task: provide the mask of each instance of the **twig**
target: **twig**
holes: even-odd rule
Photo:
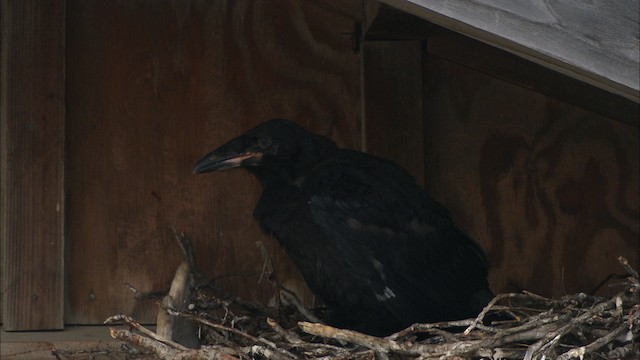
[[[189,349],[176,342],[166,339],[160,336],[141,325],[130,317],[122,314],[110,317],[104,321],[105,324],[113,324],[117,322],[123,322],[132,329],[140,333],[140,335],[129,330],[110,328],[110,333],[113,338],[116,338],[152,351],[161,358],[170,359],[211,359],[232,360],[237,359],[235,350],[224,347],[204,347],[200,349]]]
[[[286,360],[291,359],[291,357],[284,355],[276,349],[273,349],[268,347],[257,345],[253,345],[242,349],[247,355],[258,355],[264,357],[268,359],[281,360]],[[294,359],[298,358],[292,355]]]
[[[610,273],[602,280],[595,286],[594,286],[592,290],[589,291],[588,295],[593,295],[606,284],[611,280],[614,279],[625,279],[631,275],[630,273],[622,274],[618,274]]]
[[[335,328],[330,326],[317,323],[303,322],[299,322],[298,324],[303,331],[310,334],[327,338],[349,342],[366,347],[380,354],[386,354],[392,351],[399,351],[402,349],[394,340],[386,339],[360,333],[356,331]]]
[[[134,298],[138,300],[158,299],[166,296],[169,291],[169,287],[166,287],[165,289],[158,291],[143,292],[134,287],[131,283],[126,282],[124,284],[128,289],[134,293]]]
[[[572,349],[558,356],[557,360],[565,360],[578,357],[583,358],[585,354],[590,353],[613,341],[621,334],[626,330],[629,330],[627,325],[623,323],[623,324],[618,327],[608,334],[594,341],[587,345]]]
[[[501,294],[494,297],[483,309],[480,313],[467,328],[463,333],[464,336],[468,335],[478,324],[482,322],[482,321],[486,315],[497,302],[503,299],[508,298],[512,298],[517,296],[520,294],[510,293]]]
[[[599,304],[598,304],[554,331],[549,333],[537,342],[530,346],[525,355],[525,360],[531,360],[537,354],[542,352],[546,353],[556,346],[562,337],[573,329],[581,324],[586,320],[608,309],[614,308],[616,303],[617,296],[607,301]]]
[[[522,293],[536,300],[547,303],[553,303],[554,301],[548,298],[532,292],[526,290],[522,290]]]
[[[173,348],[180,350],[189,350],[189,349],[180,344],[170,340],[162,337],[144,327],[128,316],[123,314],[119,314],[110,317],[104,321],[104,324],[110,325],[119,322],[123,322],[131,328],[134,329],[147,337],[151,338],[156,341],[163,343]]]
[[[186,312],[179,311],[166,307],[162,304],[158,304],[162,307],[168,312],[176,316],[179,316],[202,324],[214,329],[218,330],[225,331],[238,335],[247,339],[253,342],[259,342],[263,343],[268,346],[275,348],[276,346],[274,343],[264,339],[255,337],[242,331],[235,328],[230,327],[219,324],[214,323],[206,319],[194,315]]]
[[[311,313],[300,301],[294,292],[280,285],[280,294],[286,303],[294,306],[299,313],[309,322],[322,323],[320,319]]]
[[[622,265],[627,271],[631,276],[637,280],[640,278],[638,272],[630,266],[628,261],[625,257],[621,256],[619,256],[618,259],[619,261]]]
[[[110,333],[112,337],[125,341],[132,344],[152,351],[161,358],[165,359],[186,360],[212,359],[215,360],[238,360],[238,357],[231,354],[233,350],[229,349],[204,348],[200,349],[183,349],[175,348],[153,338],[142,336],[126,329],[118,329],[110,328]]]
[[[288,305],[293,305],[296,309],[307,321],[321,323],[322,321],[308,310],[300,301],[296,294],[282,285],[275,274],[275,270],[272,259],[267,249],[261,241],[257,241],[256,245],[259,249],[264,259],[263,267],[258,282],[260,283],[265,276],[278,290],[278,301],[284,300]]]
[[[300,337],[296,334],[283,328],[274,320],[270,318],[267,318],[267,324],[279,334],[287,341],[292,344],[299,344],[303,343],[303,342]]]
[[[275,271],[272,259],[263,243],[260,241],[256,241],[256,245],[259,249],[263,258],[263,264],[259,279],[258,278],[258,283],[261,283],[263,279],[267,279],[270,283],[280,289],[279,281],[275,275]]]
[[[396,340],[407,336],[416,333],[424,332],[428,332],[435,328],[440,329],[448,329],[453,328],[468,327],[473,323],[474,319],[467,319],[463,320],[459,320],[443,322],[433,323],[417,323],[412,325],[407,328],[396,333],[390,335],[385,338],[391,340]],[[495,328],[481,324],[477,324],[475,328],[488,332],[493,333],[497,332],[500,330]]]
[[[199,346],[199,342],[197,334],[197,328],[195,324],[173,316],[165,311],[160,309],[157,316],[157,322],[156,331],[158,335],[164,338],[175,341],[189,348],[195,348]],[[186,310],[190,305],[194,289],[193,270],[187,261],[183,261],[176,271],[171,286],[169,293],[162,301],[165,306],[173,309]]]
[[[174,235],[175,239],[179,245],[182,251],[185,261],[187,261],[192,272],[196,277],[200,278],[204,278],[204,276],[199,270],[196,264],[195,253],[191,240],[184,232],[178,233],[174,225],[171,225],[171,229]]]
[[[263,344],[277,352],[281,352],[285,357],[295,359],[295,356],[285,350],[279,349],[277,345],[271,341],[268,340],[261,337],[256,337],[238,329],[214,323],[208,320],[183,311],[178,311],[164,307],[165,305],[159,304],[169,312],[174,315],[182,317],[202,324],[213,329],[224,331],[243,337],[249,340],[253,343]]]
[[[428,324],[415,324],[394,334],[381,338],[350,330],[340,329],[318,323],[298,322],[299,329],[290,327],[291,316],[273,318],[284,314],[281,308],[266,308],[258,304],[247,305],[243,300],[226,293],[223,289],[214,288],[215,295],[206,295],[201,286],[190,312],[166,305],[162,307],[169,314],[200,325],[205,332],[204,340],[217,346],[206,346],[198,350],[185,348],[175,342],[155,338],[154,334],[123,314],[110,318],[107,322],[121,321],[130,327],[130,331],[112,329],[112,334],[132,344],[151,349],[158,357],[183,359],[208,357],[213,359],[262,358],[279,360],[304,359],[392,358],[396,359],[474,358],[478,357],[516,359],[559,356],[559,359],[633,356],[640,326],[640,308],[637,304],[640,293],[640,281],[637,274],[623,257],[619,260],[629,273],[624,291],[609,299],[580,294],[567,295],[558,301],[527,292],[496,295],[476,318]],[[263,244],[257,244],[265,258],[261,280],[268,279],[278,290],[277,300],[296,309],[293,319],[310,318],[318,320],[300,301],[295,293],[283,287],[276,276],[272,260]],[[495,312],[512,314],[515,320],[491,322],[490,326],[482,323]],[[413,335],[417,333],[427,333],[427,338]],[[182,237],[174,230],[176,238]]]

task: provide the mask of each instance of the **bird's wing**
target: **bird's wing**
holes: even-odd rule
[[[466,310],[455,308],[467,306],[458,302],[467,300],[475,292],[486,288],[487,263],[484,253],[478,245],[453,226],[446,210],[426,195],[406,172],[393,164],[361,153],[348,152],[333,160],[323,163],[307,175],[302,191],[307,198],[312,217],[322,230],[334,238],[338,249],[351,264],[353,271],[371,284],[375,297],[400,317],[415,318],[417,314],[406,314],[407,309],[422,308],[442,309],[444,317],[453,317],[458,311],[463,317]]]

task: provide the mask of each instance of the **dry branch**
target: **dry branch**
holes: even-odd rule
[[[549,299],[528,292],[504,294],[495,297],[476,318],[430,324],[417,324],[384,338],[367,335],[355,331],[335,328],[321,323],[317,317],[300,303],[295,295],[282,287],[276,277],[272,261],[263,245],[257,244],[266,259],[261,279],[267,279],[274,285],[281,301],[275,309],[249,303],[218,290],[211,292],[197,285],[188,308],[176,309],[166,302],[160,305],[162,311],[200,327],[202,348],[191,349],[158,336],[126,316],[118,316],[108,319],[108,323],[121,322],[129,329],[111,329],[112,336],[154,352],[158,357],[166,359],[219,359],[254,358],[283,360],[298,359],[429,359],[433,358],[452,359],[490,358],[513,359],[555,358],[566,360],[574,358],[587,359],[628,358],[638,357],[638,338],[640,323],[640,308],[638,304],[640,285],[637,272],[621,257],[620,262],[629,275],[623,291],[610,299],[581,294],[570,295],[558,300]],[[501,314],[510,314],[514,320],[486,324],[487,320]]]

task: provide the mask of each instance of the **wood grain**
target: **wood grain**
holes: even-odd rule
[[[427,119],[427,174],[429,191],[452,211],[455,220],[485,247],[493,267],[490,278],[494,290],[498,292],[522,289],[557,298],[566,294],[590,291],[609,274],[623,272],[616,260],[621,255],[637,266],[640,260],[639,223],[639,131],[637,127],[609,119],[505,81],[499,80],[435,56],[427,56],[425,67],[425,115]],[[599,294],[614,293],[616,288],[604,287]]]
[[[156,308],[153,304],[136,302],[122,283],[128,282],[143,291],[163,289],[168,284],[181,258],[169,228],[172,224],[192,237],[201,269],[229,291],[250,300],[269,301],[276,293],[270,285],[257,283],[264,262],[254,242],[261,240],[273,254],[279,278],[309,301],[313,300],[298,272],[274,239],[264,236],[251,216],[261,188],[254,178],[242,170],[194,176],[190,169],[201,156],[259,122],[274,117],[290,117],[303,126],[336,139],[341,145],[360,148],[360,55],[353,53],[351,35],[356,19],[353,14],[357,1],[349,7],[323,2],[282,0],[273,2],[234,1],[136,2],[74,1],[68,2],[67,72],[68,114],[69,238],[67,323],[77,324],[99,323],[112,314],[125,312],[143,321],[154,322]]]
[[[424,134],[422,110],[422,90],[421,41],[368,41],[363,44],[363,76],[365,97],[366,139],[366,152],[392,160],[410,172],[422,187],[424,183]]]
[[[2,246],[2,326],[6,331],[27,330],[61,329],[63,325],[64,252],[64,13],[65,0],[43,2],[35,0],[25,1],[2,0],[2,38],[0,115],[1,128],[0,187],[0,234]]]
[[[638,103],[553,71],[504,51],[444,29],[435,29],[429,34],[427,42],[430,54],[434,55],[476,70],[480,72],[517,85],[601,115],[605,117],[625,122],[636,127],[640,125],[640,109]]]
[[[577,2],[572,0],[540,1],[462,0],[441,1],[433,0],[381,0],[385,3],[452,30],[505,50],[559,72],[640,103],[640,89],[639,60],[640,46],[638,39],[640,17],[637,0],[624,0],[616,1],[600,0]]]
[[[430,53],[495,77],[535,91],[596,113],[637,126],[640,120],[640,110],[638,102],[610,92],[558,72],[518,56],[437,25],[387,5],[382,5],[365,33],[367,40],[404,40],[427,41]]]

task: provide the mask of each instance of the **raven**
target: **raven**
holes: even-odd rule
[[[392,162],[362,152],[338,148],[331,139],[308,132],[290,120],[275,119],[264,122],[226,143],[202,158],[193,169],[196,174],[232,168],[242,167],[254,174],[261,183],[263,190],[253,214],[265,232],[274,236],[285,249],[301,272],[310,289],[333,310],[330,323],[374,335],[386,335],[417,322],[435,322],[475,317],[493,297],[487,282],[488,261],[480,246],[453,224],[446,209],[427,195],[407,172]]]

